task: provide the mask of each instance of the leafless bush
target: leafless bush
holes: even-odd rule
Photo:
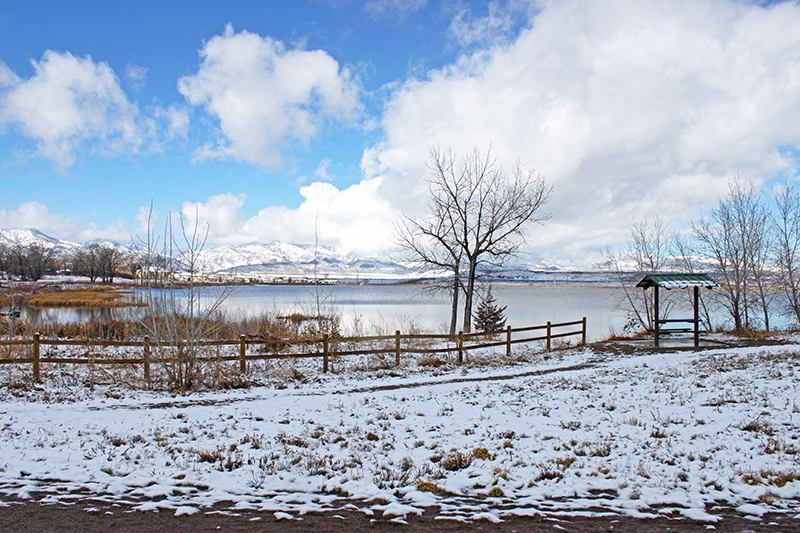
[[[455,451],[442,458],[439,465],[446,470],[453,471],[460,470],[468,467],[472,464],[473,456],[470,454],[464,453],[459,451]]]

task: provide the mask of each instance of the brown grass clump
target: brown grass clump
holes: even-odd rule
[[[297,332],[290,320],[272,316],[267,314],[256,317],[246,318],[240,320],[220,319],[215,322],[215,326],[219,333],[220,338],[237,338],[242,334],[246,335],[250,338],[265,341],[276,339],[291,339],[297,337]],[[279,351],[280,346],[273,346],[274,351]]]
[[[472,455],[456,451],[449,454],[440,461],[440,466],[446,470],[450,471],[454,471],[466,468],[472,464]]]
[[[428,367],[437,368],[448,364],[446,360],[440,358],[435,356],[431,356],[429,357],[424,357],[419,360],[417,364],[421,367]]]
[[[762,341],[771,337],[770,332],[760,330],[744,329],[731,331],[731,333],[741,338]]]
[[[0,334],[9,336],[10,337],[26,335],[30,333],[30,328],[27,322],[19,319],[15,320],[2,316],[0,316]]]
[[[417,485],[417,490],[424,492],[428,492],[432,493],[437,496],[442,497],[448,497],[455,496],[455,494],[442,488],[435,484],[430,482],[421,481]]]
[[[104,308],[138,306],[146,306],[146,303],[124,301],[125,291],[100,288],[92,289],[74,289],[52,292],[30,295],[25,298],[29,306],[35,308]]]
[[[487,449],[482,447],[478,447],[473,450],[472,455],[475,459],[490,460],[494,458],[494,457]]]

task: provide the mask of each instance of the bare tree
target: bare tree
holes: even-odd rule
[[[699,244],[698,249],[705,258],[713,262],[719,273],[723,296],[722,305],[727,309],[737,331],[754,327],[758,319],[753,315],[754,307],[760,307],[765,327],[769,329],[769,302],[770,298],[767,274],[768,252],[771,247],[767,225],[768,215],[760,194],[751,182],[742,183],[738,176],[729,182],[727,192],[710,212],[708,218],[701,218],[700,222],[691,226]]]
[[[184,393],[200,387],[201,377],[197,362],[202,350],[201,342],[215,335],[214,319],[223,303],[234,290],[230,285],[219,287],[216,294],[207,299],[203,297],[198,277],[203,271],[201,257],[208,235],[208,227],[203,228],[196,213],[193,221],[187,222],[183,216],[179,216],[180,234],[174,235],[171,216],[166,221],[163,238],[152,231],[152,206],[148,220],[148,235],[137,243],[143,270],[146,274],[144,280],[149,312],[143,321],[145,332],[150,338],[155,353],[163,366],[171,388]],[[181,284],[174,283],[178,273],[187,279]]]
[[[432,202],[430,212],[418,220],[405,215],[395,226],[396,242],[426,268],[434,268],[441,269],[453,276],[450,286],[451,296],[451,314],[449,330],[450,336],[455,335],[456,331],[458,314],[459,294],[462,289],[460,276],[461,256],[461,250],[457,245],[451,226],[444,223],[450,219],[440,203]]]
[[[6,279],[10,279],[11,275],[11,252],[8,246],[4,244],[0,243],[0,273],[3,273]]]
[[[684,235],[675,234],[673,238],[673,258],[677,270],[688,273],[696,273],[704,271],[703,265],[697,261],[697,255],[695,251],[692,247],[693,242]],[[698,317],[701,321],[705,330],[711,331],[712,327],[711,313],[705,299],[699,297],[699,302]],[[686,293],[688,298],[692,300],[690,294]],[[695,304],[691,300],[690,305]]]
[[[646,219],[634,220],[630,227],[625,248],[619,251],[607,246],[604,252],[605,259],[611,270],[623,289],[622,306],[628,311],[632,330],[638,326],[649,331],[654,329],[653,291],[642,291],[634,286],[647,274],[660,273],[672,267],[672,254],[670,248],[671,234],[666,224],[658,217],[651,222]],[[666,296],[661,299],[659,317],[667,318],[674,304],[673,299]]]
[[[125,260],[125,252],[118,246],[110,244],[100,246],[98,259],[102,281],[105,283],[112,283],[119,270],[123,265]]]
[[[33,244],[25,245],[18,244],[8,249],[6,259],[7,275],[16,277],[22,281],[36,281],[42,278],[46,273],[55,271],[55,247],[42,245],[34,243]]]
[[[748,263],[750,270],[751,285],[756,307],[760,308],[763,318],[763,326],[766,331],[770,331],[770,304],[778,293],[774,290],[775,279],[771,272],[773,264],[772,255],[774,249],[775,229],[770,220],[770,215],[758,194],[757,202],[749,205],[751,215],[747,221]]]
[[[552,190],[541,175],[532,170],[527,171],[517,162],[509,175],[498,165],[490,146],[485,155],[476,147],[462,158],[457,158],[453,148],[443,149],[435,146],[429,152],[429,167],[432,173],[429,183],[431,198],[428,212],[420,221],[407,217],[401,226],[399,242],[419,260],[433,267],[449,269],[453,272],[453,308],[457,305],[458,285],[463,288],[464,296],[463,331],[469,332],[471,328],[473,298],[478,267],[484,263],[500,265],[509,257],[517,253],[524,242],[525,227],[529,223],[547,221],[550,214],[541,213],[541,209],[550,198]]]
[[[787,186],[778,189],[775,196],[776,204],[776,210],[772,219],[775,230],[774,250],[777,265],[779,269],[781,285],[788,299],[790,312],[800,325],[800,193]]]
[[[99,259],[99,245],[96,243],[92,243],[76,251],[72,258],[72,270],[75,274],[88,277],[92,283],[100,276]]]

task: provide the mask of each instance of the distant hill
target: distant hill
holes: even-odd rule
[[[210,247],[200,252],[199,267],[205,272],[244,278],[257,278],[267,280],[278,278],[295,278],[361,281],[400,280],[424,279],[447,274],[442,272],[422,271],[412,263],[394,261],[388,258],[376,256],[363,257],[346,254],[328,246],[301,245],[282,242],[272,242]],[[568,271],[553,263],[534,264],[526,263],[511,263],[502,268],[488,267],[481,270],[479,276],[484,283],[506,284],[579,285],[604,285],[613,284],[608,276],[601,272],[584,272]],[[94,243],[113,245],[130,250],[130,245],[101,241],[78,243],[56,239],[34,229],[0,229],[0,245],[26,245],[35,244],[48,247],[55,247],[58,254],[69,254]]]
[[[0,229],[0,245],[12,246],[17,245],[25,246],[36,245],[42,246],[47,248],[54,247],[57,253],[68,253],[78,249],[83,245],[77,243],[57,239],[47,235],[35,229],[29,228],[23,229]]]

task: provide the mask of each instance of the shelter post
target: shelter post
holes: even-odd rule
[[[659,314],[659,286],[655,284],[654,289],[654,346],[659,348],[660,319]]]
[[[694,346],[699,348],[699,287],[695,286],[693,289],[694,311]]]

